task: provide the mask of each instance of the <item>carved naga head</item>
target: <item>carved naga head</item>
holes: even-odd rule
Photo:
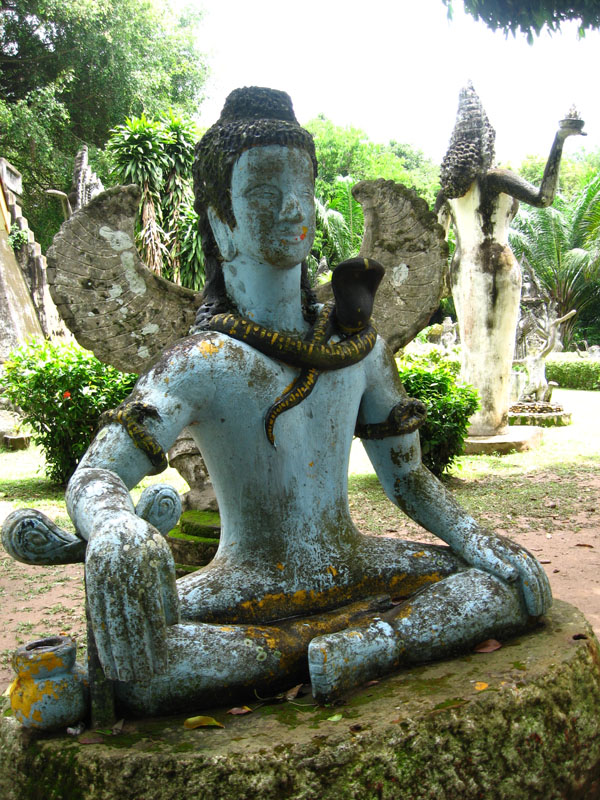
[[[471,81],[460,91],[457,117],[447,153],[442,161],[440,176],[442,191],[446,199],[455,198],[463,196],[478,176],[483,175],[493,166],[494,158],[495,130],[491,125]]]

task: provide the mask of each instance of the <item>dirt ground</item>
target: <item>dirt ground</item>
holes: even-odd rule
[[[510,535],[536,555],[546,569],[555,596],[581,608],[600,637],[600,525],[597,517],[600,506],[600,476],[592,467],[578,473],[577,495],[571,504],[557,500],[547,486],[558,477],[549,470],[534,470],[514,485],[517,490],[526,492],[529,505],[515,521],[507,503],[508,496],[498,496],[492,507],[487,507],[478,515],[486,525],[505,535]],[[0,627],[0,693],[14,677],[9,660],[17,645],[45,636],[65,632],[80,639],[84,639],[83,566],[36,568],[16,563],[0,547],[0,595],[2,623]],[[569,392],[568,404],[573,413],[573,425],[569,431],[570,441],[579,433],[581,449],[592,455],[600,454],[600,417],[597,413],[600,394],[588,392]],[[354,517],[361,530],[426,541],[439,541],[414,525],[397,516],[391,527],[388,517],[381,517],[381,528],[369,518],[362,502],[352,503]],[[5,494],[0,497],[0,523],[15,508],[23,504]],[[359,449],[353,453],[351,471],[360,472],[370,469]],[[563,434],[559,428],[548,435],[559,449]],[[462,478],[456,477],[450,480],[460,498]],[[52,510],[42,509],[52,517]]]

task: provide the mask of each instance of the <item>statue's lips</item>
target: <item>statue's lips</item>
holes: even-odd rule
[[[308,230],[307,226],[303,226],[299,229],[289,230],[284,230],[279,232],[282,242],[287,243],[291,242],[294,243],[298,242],[303,241],[306,237]]]

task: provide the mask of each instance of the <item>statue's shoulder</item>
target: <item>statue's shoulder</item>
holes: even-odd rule
[[[181,375],[187,373],[197,373],[205,370],[213,370],[219,363],[230,370],[233,360],[239,367],[242,360],[247,361],[253,357],[253,352],[234,339],[222,333],[215,331],[203,331],[188,336],[177,341],[163,351],[160,357],[153,365],[149,371],[157,375]]]

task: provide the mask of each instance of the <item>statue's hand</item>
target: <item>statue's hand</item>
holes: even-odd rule
[[[548,579],[542,566],[532,554],[510,539],[482,529],[478,532],[472,531],[465,537],[459,554],[473,566],[494,574],[510,583],[518,582],[529,614],[533,616],[540,616],[548,610],[552,603],[552,595]]]
[[[563,138],[563,139],[573,135],[581,135],[586,137],[587,133],[583,131],[584,121],[578,118],[567,118],[560,121],[559,126],[558,135]]]
[[[117,512],[101,522],[92,530],[87,547],[85,567],[87,597],[99,658],[107,677],[121,681],[144,680],[165,671],[167,665],[166,638],[167,626],[178,621],[178,599],[176,587],[174,563],[166,539],[145,521],[132,513]]]

